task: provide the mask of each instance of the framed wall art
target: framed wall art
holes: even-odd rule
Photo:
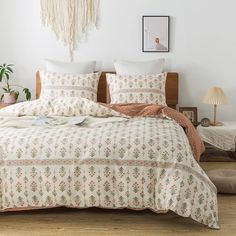
[[[142,21],[142,51],[145,52],[169,52],[169,27],[170,17],[168,16],[143,16]]]
[[[198,120],[197,107],[179,107],[179,112],[186,116],[194,125],[197,125],[198,124]]]

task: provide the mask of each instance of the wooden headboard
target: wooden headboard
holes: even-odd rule
[[[167,105],[175,110],[178,103],[178,73],[168,73],[167,75],[166,88],[166,97]],[[98,102],[107,103],[111,102],[110,101],[110,96],[108,87],[106,79],[106,73],[115,73],[113,72],[102,72],[99,83],[98,88]],[[38,71],[36,74],[36,97],[37,99],[40,97],[41,89],[41,84],[40,75]]]

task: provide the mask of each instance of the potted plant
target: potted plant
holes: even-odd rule
[[[10,85],[9,81],[11,77],[12,74],[14,73],[13,68],[14,65],[12,64],[3,64],[1,65],[0,66],[0,83],[4,84],[2,85],[4,86],[0,86],[0,88],[2,88],[4,92],[1,97],[1,100],[5,103],[12,103],[10,104],[16,103],[17,100],[19,95],[19,91],[12,88],[17,87],[22,88],[22,91],[25,95],[26,100],[30,100],[31,98],[31,93],[29,89],[18,85]]]

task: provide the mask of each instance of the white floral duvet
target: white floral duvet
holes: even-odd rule
[[[63,206],[79,208],[95,207],[110,208],[150,209],[156,212],[165,212],[169,210],[176,212],[180,216],[189,217],[212,228],[218,228],[217,198],[216,189],[194,158],[186,136],[183,130],[176,122],[159,117],[133,118],[125,118],[120,114],[102,106],[85,99],[66,99],[53,101],[39,100],[19,104],[0,110],[0,211],[19,210],[39,208],[49,208]],[[35,126],[31,124],[23,127],[19,125],[25,116],[32,119],[36,116],[87,116],[86,121],[79,126],[73,125],[51,126]],[[5,124],[13,119],[15,125]]]

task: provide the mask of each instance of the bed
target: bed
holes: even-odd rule
[[[84,208],[95,207],[115,209],[126,208],[137,210],[149,209],[155,212],[162,213],[170,210],[184,217],[189,217],[212,228],[219,228],[216,189],[195,159],[188,139],[183,129],[174,118],[159,115],[155,116],[139,116],[129,117],[107,105],[97,103],[84,99],[67,98],[48,101],[40,99],[15,105],[1,110],[0,115],[0,211],[10,211],[62,207]],[[74,117],[82,117],[87,120],[81,125],[60,125],[55,127],[31,125],[41,115],[46,116],[55,116],[67,119]],[[166,89],[167,104],[174,109],[178,103],[178,73],[168,73]],[[99,84],[98,97],[99,102],[108,103],[110,99],[104,72],[102,73]],[[36,81],[36,95],[38,99],[41,89],[40,76],[37,72]]]

